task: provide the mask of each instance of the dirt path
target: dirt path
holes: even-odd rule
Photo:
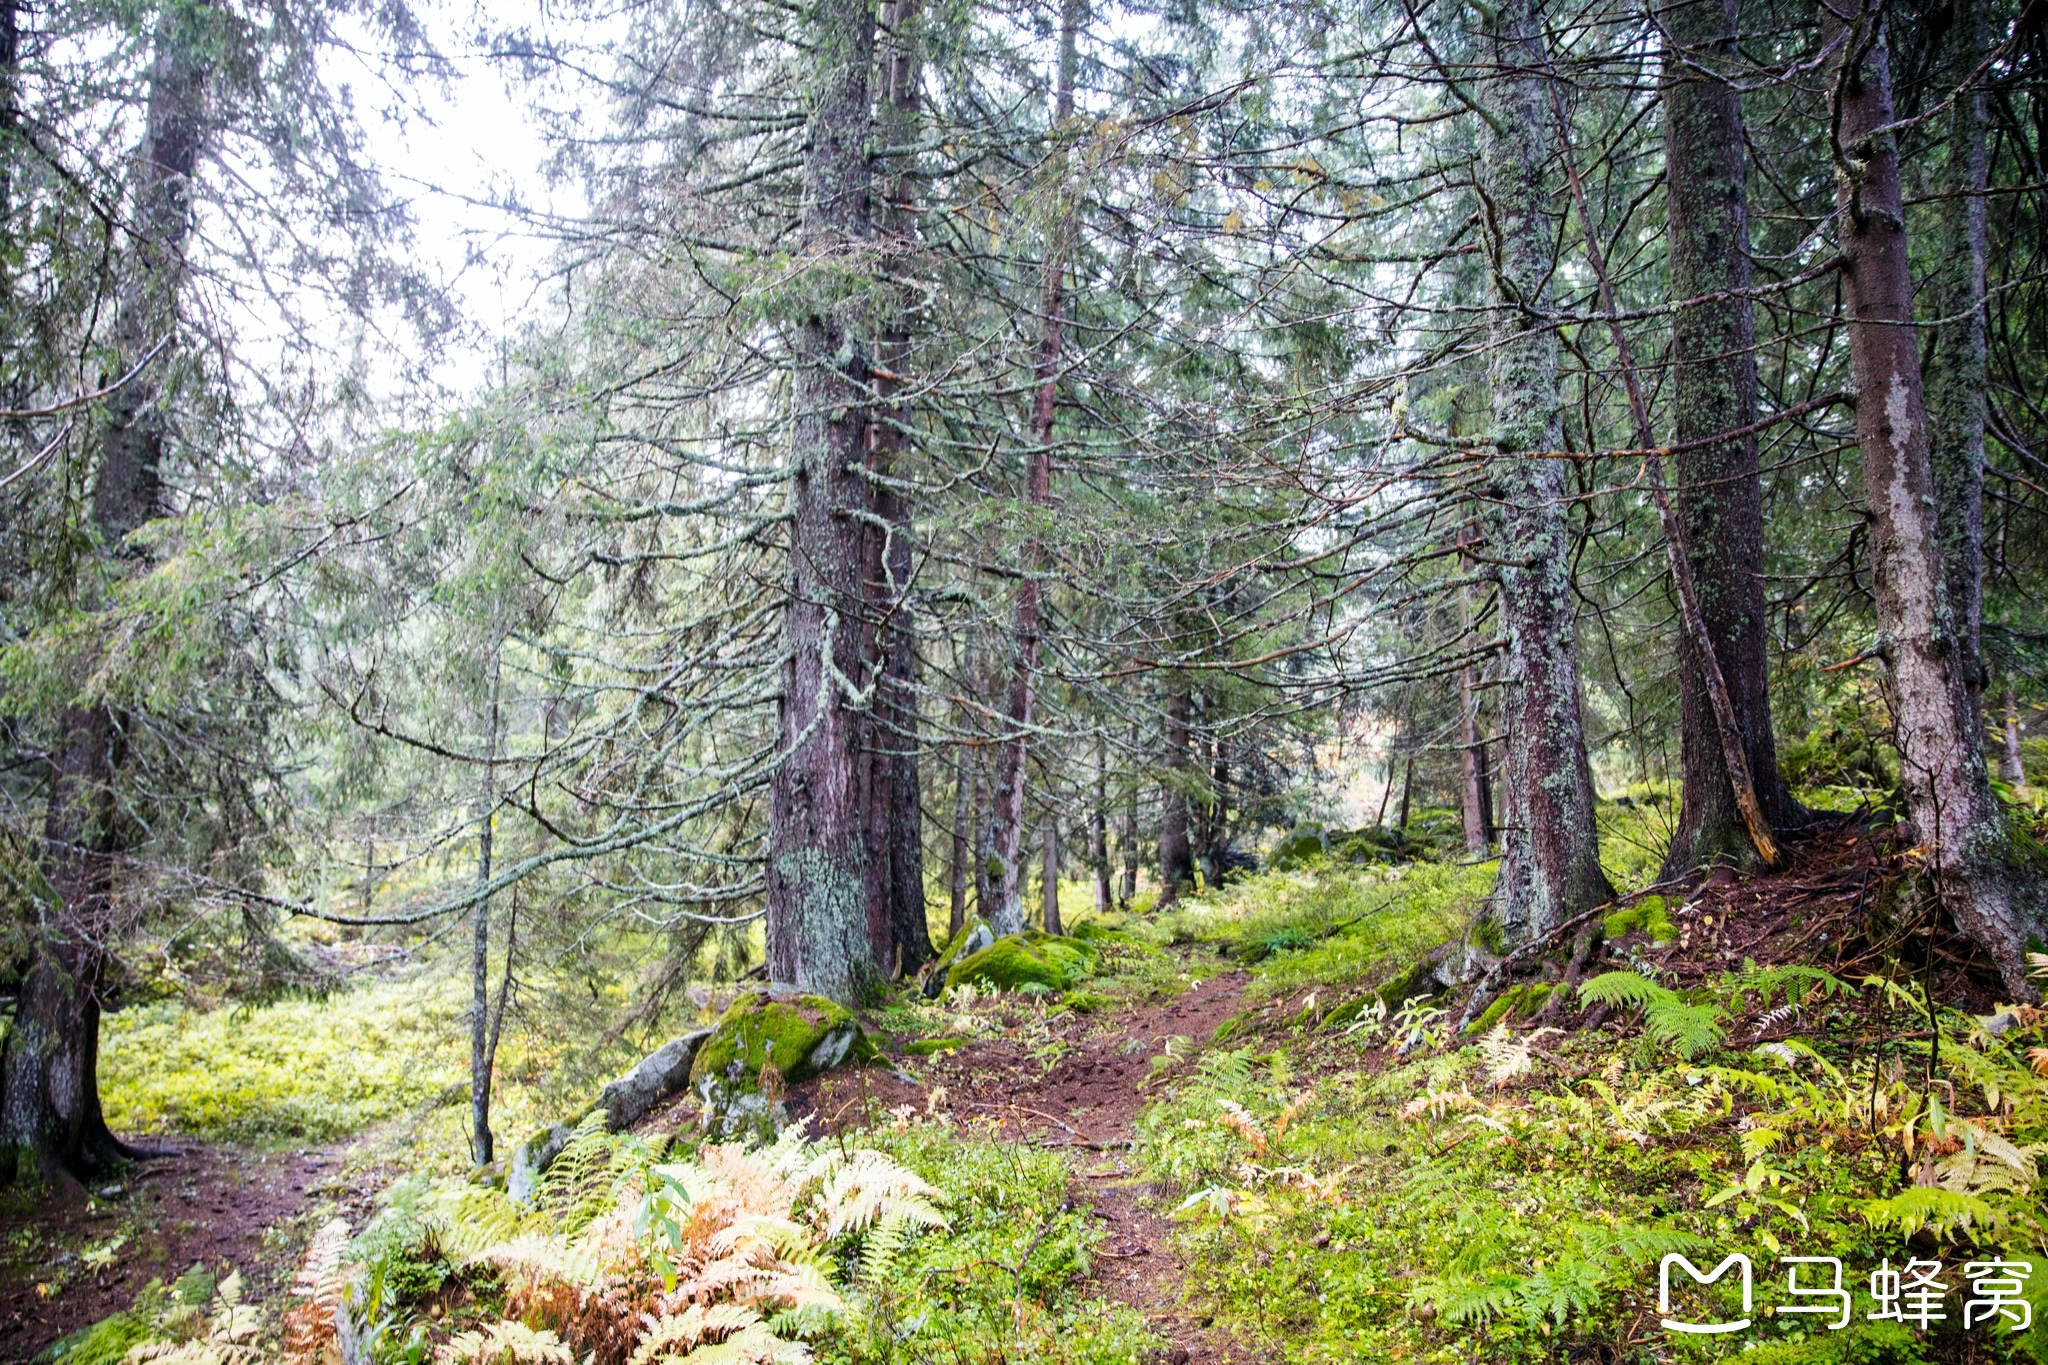
[[[265,1299],[294,1273],[310,1216],[336,1205],[359,1226],[375,1194],[359,1182],[339,1183],[343,1160],[332,1150],[258,1152],[193,1142],[150,1138],[152,1145],[175,1145],[183,1155],[136,1163],[120,1181],[61,1193],[46,1201],[0,1204],[0,1361],[27,1361],[57,1339],[125,1308],[152,1278],[172,1282],[197,1263],[216,1273],[224,1263],[240,1270],[250,1298]]]
[[[997,1037],[909,1063],[925,1084],[912,1085],[877,1067],[833,1073],[791,1094],[791,1112],[812,1114],[825,1131],[879,1119],[901,1106],[993,1120],[1000,1135],[1050,1148],[1068,1148],[1083,1158],[1074,1197],[1092,1207],[1113,1231],[1098,1255],[1094,1278],[1103,1297],[1138,1309],[1171,1344],[1162,1365],[1217,1362],[1221,1365],[1251,1365],[1263,1358],[1229,1339],[1183,1302],[1184,1268],[1173,1250],[1172,1224],[1148,1207],[1157,1192],[1128,1157],[1136,1116],[1158,1094],[1140,1089],[1152,1072],[1151,1060],[1175,1037],[1205,1043],[1220,1025],[1242,1010],[1248,975],[1240,971],[1201,980],[1172,1000],[1093,1017],[1064,1016],[1055,1022],[1055,1037],[1067,1048],[1049,1068],[1017,1037]]]

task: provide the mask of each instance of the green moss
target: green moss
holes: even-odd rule
[[[1066,992],[1061,998],[1060,1007],[1070,1012],[1081,1014],[1092,1014],[1109,1007],[1112,1002],[1105,995],[1085,990]]]
[[[926,1056],[951,1051],[965,1046],[968,1040],[952,1036],[942,1036],[915,1040],[905,1046],[902,1053],[908,1056]]]
[[[1518,986],[1502,993],[1491,1002],[1485,1010],[1466,1027],[1466,1034],[1483,1034],[1504,1020],[1512,1009],[1518,1004],[1523,988]]]
[[[1369,1006],[1368,998],[1358,998],[1338,1007],[1325,1016],[1322,1022],[1325,1027],[1339,1027],[1354,1023]]]
[[[993,942],[996,937],[985,919],[978,916],[963,924],[961,930],[951,938],[941,951],[931,970],[933,974],[943,979],[956,962]]]
[[[1327,834],[1321,825],[1311,823],[1299,826],[1280,839],[1267,858],[1268,869],[1283,871],[1296,869],[1318,863],[1328,854],[1329,846]]]
[[[1610,940],[1618,939],[1632,932],[1643,931],[1657,944],[1675,941],[1678,930],[1669,915],[1665,898],[1651,894],[1634,905],[1608,915],[1603,921],[1603,935]]]
[[[946,974],[947,986],[973,984],[1013,992],[1034,985],[1047,990],[1061,990],[1093,974],[1097,959],[1096,951],[1086,942],[1033,930],[1002,938],[955,963]]]
[[[863,1060],[873,1056],[873,1049],[851,1012],[823,996],[785,990],[769,990],[744,993],[727,1009],[697,1053],[690,1072],[693,1086],[710,1077],[725,1077],[736,1068],[745,1076],[757,1077],[763,1069],[771,1069],[789,1083],[801,1082],[849,1059]]]
[[[1377,987],[1374,993],[1391,1013],[1409,1000],[1419,996],[1434,994],[1434,983],[1431,977],[1431,964],[1426,960],[1416,961],[1408,970]]]

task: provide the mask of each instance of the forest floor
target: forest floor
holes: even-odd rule
[[[353,1216],[358,1225],[374,1204],[375,1188],[354,1174],[342,1180],[344,1150],[334,1147],[276,1151],[152,1137],[150,1145],[177,1153],[137,1162],[116,1181],[61,1190],[44,1202],[0,1205],[0,1361],[28,1361],[51,1342],[129,1306],[143,1285],[152,1280],[173,1281],[196,1265],[210,1271],[227,1264],[238,1269],[252,1298],[266,1297],[291,1279],[316,1216]]]
[[[1914,1060],[1934,1000],[1946,1002],[1943,1054],[2028,1095],[2035,1024],[1995,1041],[1975,1025],[1998,1001],[1995,981],[1911,899],[1911,854],[1884,832],[1843,817],[1809,832],[1780,872],[1753,878],[1722,875],[1669,900],[1658,934],[1614,920],[1586,975],[1647,979],[1712,1022],[1706,1053],[1658,1042],[1636,1005],[1605,1006],[1560,989],[1551,1008],[1455,1034],[1458,998],[1418,1002],[1388,1018],[1375,992],[1471,921],[1486,871],[1442,864],[1265,875],[1172,917],[1132,919],[1103,941],[1116,956],[1076,1002],[971,993],[937,1004],[909,995],[869,1019],[889,1064],[829,1072],[785,1097],[819,1136],[934,1130],[1061,1153],[1072,1161],[1066,1203],[1100,1220],[1082,1294],[1140,1314],[1159,1340],[1149,1365],[1265,1365],[1382,1356],[1457,1359],[1563,1344],[1646,1340],[1638,1247],[1757,1230],[1792,1246],[1871,1252],[1884,1200],[1908,1183],[1997,1193],[1952,1135],[1929,1129]],[[315,1225],[337,1215],[362,1229],[399,1170],[390,1133],[375,1127],[349,1141],[292,1149],[178,1141],[184,1152],[38,1210],[0,1206],[0,1360],[25,1361],[66,1333],[126,1308],[142,1283],[237,1266],[252,1300],[279,1298]],[[695,1133],[695,1102],[682,1097],[638,1125],[646,1136]],[[1541,1257],[1561,1253],[1586,1288],[1570,1301],[1549,1300]],[[2022,1140],[2033,1120],[1996,1111],[1966,1121]],[[1459,1246],[1484,1248],[1496,1267],[1479,1278],[1456,1257]],[[1963,1105],[1971,1082],[1959,1072],[1943,1093]],[[951,1045],[915,1056],[920,1038]]]

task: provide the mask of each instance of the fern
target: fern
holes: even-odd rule
[[[435,1352],[436,1365],[574,1365],[575,1355],[552,1331],[532,1329],[516,1321],[502,1321],[482,1329],[459,1333]]]
[[[1725,1040],[1726,1013],[1714,1005],[1694,1005],[1675,992],[1633,971],[1612,971],[1593,978],[1580,986],[1581,999],[1587,1002],[1636,1006],[1644,1010],[1645,1031],[1651,1039],[1665,1043],[1688,1059],[1717,1049]]]

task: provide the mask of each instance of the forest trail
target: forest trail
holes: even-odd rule
[[[120,1179],[68,1191],[51,1203],[0,1208],[0,1361],[26,1362],[57,1339],[130,1306],[139,1290],[156,1278],[171,1283],[196,1264],[215,1272],[224,1262],[239,1269],[250,1299],[267,1298],[292,1277],[315,1209],[337,1202],[359,1227],[377,1192],[358,1181],[344,1184],[342,1146],[269,1151],[152,1136],[147,1142],[179,1154],[136,1162]]]
[[[1266,1358],[1230,1338],[1184,1302],[1184,1268],[1173,1248],[1173,1224],[1147,1202],[1157,1190],[1129,1156],[1137,1115],[1159,1095],[1147,1087],[1155,1056],[1182,1056],[1243,1010],[1248,974],[1218,967],[1217,976],[1195,976],[1184,993],[1094,1015],[1061,1015],[1049,1021],[1057,1049],[1033,1048],[1014,1033],[976,1041],[951,1052],[904,1060],[918,1084],[878,1066],[835,1072],[799,1088],[790,1097],[792,1113],[811,1115],[822,1132],[885,1120],[888,1114],[947,1114],[999,1137],[1075,1152],[1080,1159],[1071,1198],[1090,1207],[1112,1230],[1097,1255],[1094,1277],[1103,1298],[1136,1308],[1169,1343],[1160,1365],[1250,1365]]]

